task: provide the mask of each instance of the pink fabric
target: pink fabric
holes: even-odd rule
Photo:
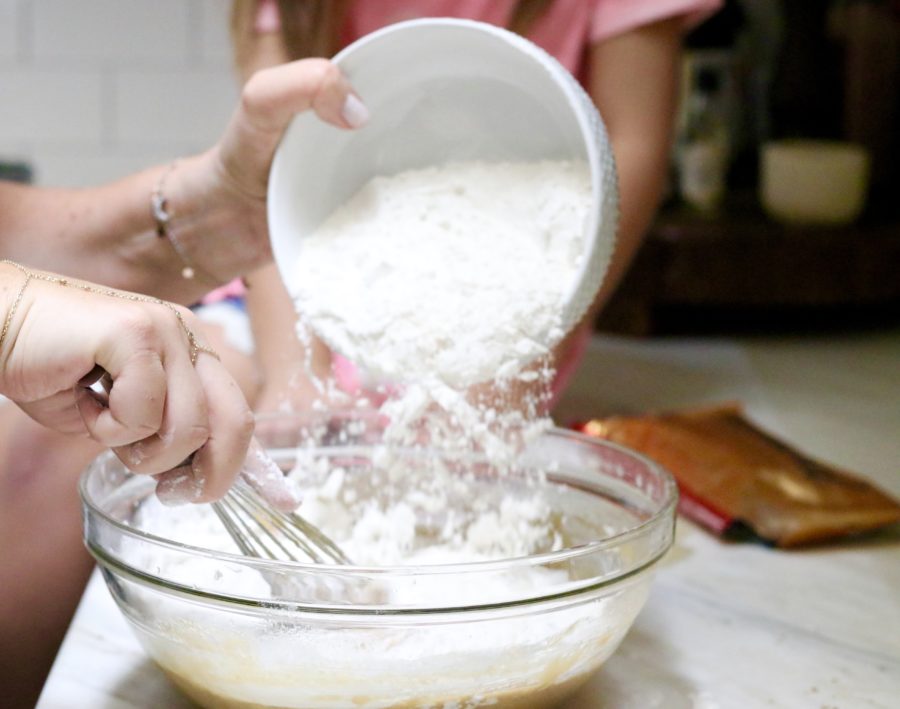
[[[584,52],[588,45],[667,18],[682,17],[686,30],[721,7],[723,0],[555,0],[536,22],[529,33],[529,38],[552,55],[575,75],[581,74]],[[406,20],[425,17],[453,17],[476,20],[501,26],[509,24],[518,0],[377,0],[355,0],[349,6],[343,37],[346,44],[387,25]],[[279,31],[281,24],[276,0],[259,0],[254,28],[259,34]]]
[[[339,388],[343,391],[349,394],[357,394],[361,392],[362,388],[362,384],[358,368],[349,360],[339,354],[334,353],[332,357],[332,373]]]
[[[681,17],[686,32],[721,8],[724,0],[606,0],[596,2],[592,18],[590,38],[592,42],[597,42],[661,20],[677,17]]]
[[[241,279],[234,279],[234,280],[208,293],[200,302],[204,304],[208,304],[218,302],[226,299],[230,297],[244,297],[246,290]]]
[[[683,18],[686,30],[722,6],[722,0],[555,0],[533,26],[527,37],[547,51],[575,75],[580,75],[586,48],[591,44],[657,21],[678,16]],[[356,0],[350,5],[344,39],[349,42],[392,23],[422,17],[452,17],[476,20],[502,26],[508,25],[518,0],[378,0]]]
[[[257,33],[264,34],[274,33],[280,31],[281,25],[279,11],[276,0],[259,0],[254,25],[254,29]]]

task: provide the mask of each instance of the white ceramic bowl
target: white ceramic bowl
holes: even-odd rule
[[[840,225],[850,223],[858,217],[864,207],[868,189],[870,160],[866,149],[858,145],[834,141],[786,140],[768,143],[763,147],[761,175],[761,197],[764,208],[772,218],[789,223],[804,224]]]
[[[373,177],[452,161],[486,160],[582,159],[588,163],[592,178],[594,206],[585,229],[584,265],[570,286],[563,323],[570,326],[580,320],[602,282],[613,250],[618,214],[618,192],[613,157],[602,121],[590,98],[566,69],[536,45],[508,31],[483,23],[442,18],[417,20],[395,24],[360,39],[334,58],[371,111],[371,121],[360,131],[343,131],[324,123],[310,112],[296,117],[278,148],[269,178],[268,219],[275,260],[290,291],[301,240]]]

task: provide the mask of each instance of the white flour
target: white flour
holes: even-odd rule
[[[527,363],[547,353],[563,336],[559,320],[564,298],[584,260],[586,223],[591,203],[591,179],[586,163],[543,161],[530,163],[465,162],[374,178],[302,243],[294,283],[290,284],[300,311],[318,333],[343,355],[392,381],[436,380],[457,389],[476,383],[512,377]]]
[[[471,483],[455,483],[436,469],[434,474],[445,488],[440,494],[430,486],[417,486],[412,470],[405,471],[406,480],[388,481],[384,475],[374,474],[381,496],[358,470],[356,481],[347,481],[348,471],[340,467],[331,467],[323,481],[310,484],[306,461],[297,465],[304,489],[304,498],[298,513],[329,535],[356,564],[365,566],[442,565],[516,558],[560,549],[563,545],[559,513],[535,491],[527,490],[514,496],[474,496]],[[144,531],[189,545],[237,554],[239,550],[209,506],[186,505],[170,508],[151,497],[142,504],[134,524]],[[493,588],[473,587],[463,579],[440,576],[435,584],[428,584],[426,579],[416,579],[412,585],[393,584],[385,601],[395,606],[410,603],[442,605],[452,598],[454,603],[485,602],[487,594],[504,601],[520,591],[518,584],[564,580],[557,571],[529,570],[532,578],[502,576]],[[228,585],[231,593],[259,598],[276,595],[263,575],[248,571]],[[180,580],[197,586],[217,585],[214,567],[201,565],[186,556],[178,573]],[[166,573],[173,573],[172,561],[166,559]],[[153,560],[145,559],[140,565],[152,567]]]
[[[522,397],[503,386],[547,383],[554,372],[544,363],[530,365],[562,337],[559,320],[566,296],[583,262],[592,183],[587,165],[569,160],[514,163],[464,162],[374,178],[303,242],[293,290],[302,319],[352,360],[402,385],[392,389],[381,411],[387,420],[386,443],[438,448],[450,453],[481,452],[496,469],[509,465],[522,443],[550,425],[542,408],[544,391],[539,385]],[[341,470],[319,470],[319,486],[308,486],[301,512],[334,536],[357,563],[377,565],[415,563],[450,563],[508,558],[557,549],[563,543],[550,524],[551,511],[535,490],[520,498],[457,500],[457,483],[439,462],[414,470],[391,458],[390,444],[376,451],[374,467],[388,477],[384,487],[402,491],[398,499],[374,499],[343,488]],[[171,536],[218,548],[233,548],[213,517],[186,513],[167,518]],[[496,386],[474,390],[469,386],[485,381]],[[427,528],[428,545],[416,539]],[[467,508],[467,515],[453,514],[452,509]]]
[[[426,444],[446,450],[483,450],[496,465],[509,465],[524,441],[546,429],[545,405],[554,372],[546,364],[551,349],[564,335],[560,320],[566,296],[583,265],[591,200],[591,177],[586,163],[565,160],[515,163],[460,162],[373,179],[302,242],[294,281],[288,285],[296,300],[303,333],[308,326],[346,357],[393,384],[381,409],[390,422],[385,440],[396,445]]]
[[[396,617],[310,616],[277,613],[253,617],[154,594],[145,599],[155,621],[135,627],[159,663],[179,681],[230,700],[208,706],[376,709],[399,706],[461,709],[487,705],[519,707],[540,696],[533,706],[556,705],[549,697],[587,676],[612,653],[644,600],[646,584],[641,582],[612,593],[464,614],[430,614],[408,622]],[[567,489],[563,501],[525,489],[500,499],[463,493],[453,506],[434,510],[432,498],[413,493],[396,497],[366,494],[367,472],[323,466],[329,473],[310,486],[306,460],[297,471],[306,492],[300,512],[328,532],[354,560],[364,564],[443,565],[514,557],[558,548],[567,542],[561,512],[592,522],[603,516],[605,501]],[[314,588],[319,600],[349,597],[394,608],[499,603],[532,595],[541,596],[579,582],[563,565],[510,565],[494,572],[418,574],[373,581],[360,590],[350,581],[328,578]],[[150,569],[180,583],[224,591],[233,596],[267,599],[297,590],[250,568],[223,568],[192,554],[179,558],[154,553],[130,560],[139,568]],[[165,507],[151,497],[142,504],[135,524],[145,531],[188,544],[235,553],[236,549],[208,506]],[[140,608],[140,588],[131,602]],[[596,537],[622,530],[612,526]],[[383,479],[373,487],[383,492]]]
[[[543,407],[553,371],[547,364],[550,349],[565,335],[559,324],[565,298],[582,265],[591,195],[590,174],[583,163],[545,161],[530,163],[456,163],[372,180],[303,242],[292,289],[302,321],[341,353],[391,384],[381,413],[387,421],[385,443],[441,449],[450,454],[482,452],[496,469],[510,465],[522,443],[549,426]],[[166,648],[170,670],[210,678],[201,684],[258,702],[281,706],[320,706],[306,691],[334,692],[324,706],[395,706],[401,691],[412,691],[411,704],[456,707],[480,704],[481,673],[493,671],[512,695],[570,680],[592,669],[618,641],[619,631],[609,631],[613,599],[597,599],[523,621],[517,616],[499,618],[477,630],[462,624],[437,624],[425,634],[392,628],[342,631],[340,643],[330,635],[317,645],[314,631],[279,639],[262,633],[227,638],[244,660],[260,658],[246,682],[215,652],[207,670],[180,649],[196,654],[186,627],[184,641]],[[563,511],[543,498],[540,487],[494,485],[493,494],[474,476],[464,481],[441,463],[406,467],[387,444],[375,455],[372,474],[351,476],[340,466],[299,458],[304,500],[299,512],[330,535],[355,563],[366,565],[440,565],[515,558],[565,547]],[[573,581],[565,569],[524,566],[480,578],[476,584],[466,575],[415,575],[374,592],[389,606],[493,604]],[[140,525],[146,530],[191,544],[235,551],[229,538],[208,508],[164,509],[151,500],[141,510]],[[252,570],[229,580],[230,593],[260,597],[271,593],[266,577]],[[165,570],[185,582],[207,587],[217,570],[185,560],[183,568]],[[279,663],[298,655],[304,658],[301,671],[292,665],[290,691],[249,677],[278,676]],[[211,613],[202,632],[210,634],[217,619]],[[360,674],[361,667],[370,668],[377,680]],[[355,668],[346,675],[334,671],[337,666]]]

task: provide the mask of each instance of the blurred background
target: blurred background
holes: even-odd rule
[[[13,173],[25,178],[29,173],[36,184],[59,186],[81,186],[101,183],[176,157],[210,148],[222,131],[237,99],[228,32],[229,0],[0,0],[0,160],[8,177]]]
[[[683,70],[681,107],[667,199],[631,271],[596,326],[603,331],[636,335],[833,331],[892,327],[900,323],[900,9],[898,0],[729,0],[724,9],[688,36]],[[238,95],[232,73],[227,0],[0,0],[0,175],[57,187],[97,184],[211,146],[222,130]]]
[[[600,329],[631,334],[826,332],[891,327],[900,322],[900,4],[895,0],[795,1],[791,0],[729,0],[724,9],[687,37],[677,142],[673,154],[669,195],[633,269],[598,324]]]

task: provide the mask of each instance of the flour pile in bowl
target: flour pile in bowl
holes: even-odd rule
[[[388,440],[406,445],[422,441],[422,430],[428,430],[428,443],[446,449],[479,448],[496,462],[513,457],[523,438],[545,427],[543,409],[552,372],[545,361],[553,346],[564,337],[562,314],[584,262],[592,203],[591,174],[583,161],[544,161],[526,162],[458,162],[374,178],[303,241],[291,287],[303,327],[309,327],[341,354],[392,385],[383,411],[391,421]]]
[[[372,477],[365,464],[357,471],[332,465],[327,479],[310,486],[301,512],[330,533],[355,560],[377,566],[370,574],[323,567],[297,575],[220,562],[193,554],[177,556],[159,548],[135,548],[130,563],[182,585],[235,598],[272,599],[271,605],[225,608],[176,593],[136,590],[131,606],[148,610],[148,619],[134,624],[138,637],[169,676],[202,706],[212,709],[272,709],[433,707],[441,709],[551,707],[580,685],[615,649],[646,597],[647,576],[613,588],[590,581],[613,556],[583,563],[525,561],[484,565],[475,562],[517,557],[563,543],[567,546],[631,529],[638,521],[605,499],[561,484],[542,491],[510,490],[499,479],[430,518],[411,496],[381,505],[365,489]],[[164,507],[152,497],[143,500],[135,523],[144,531],[181,542],[234,553],[238,552],[207,505]],[[297,610],[279,607],[286,598],[304,602]],[[589,529],[605,518],[609,529]],[[466,519],[458,525],[443,513]]]

